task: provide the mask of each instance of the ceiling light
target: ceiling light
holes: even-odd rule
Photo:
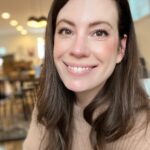
[[[40,25],[38,26],[45,27],[46,27],[47,23],[47,21],[46,17],[43,16],[39,18],[39,23]]]
[[[1,14],[1,17],[4,19],[9,19],[10,18],[10,14],[7,12],[5,12]]]
[[[15,20],[11,20],[10,23],[11,26],[17,26],[18,24],[19,23]]]
[[[23,30],[23,27],[19,25],[20,26],[18,26],[15,28],[19,31]]]
[[[41,28],[46,27],[47,21],[46,17],[42,16],[39,18],[37,18],[33,16],[29,18],[27,24],[29,27],[37,28]]]
[[[27,22],[27,25],[30,27],[38,28],[38,22],[37,24],[38,20],[34,17],[30,17]]]

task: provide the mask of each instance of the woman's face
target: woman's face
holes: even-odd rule
[[[102,88],[106,81],[111,75],[117,63],[119,63],[122,59],[124,54],[124,50],[126,39],[119,40],[118,33],[118,14],[114,0],[69,0],[67,4],[61,9],[58,15],[56,25],[56,29],[54,37],[54,59],[57,70],[65,86],[69,89],[77,93],[84,92],[96,93]]]

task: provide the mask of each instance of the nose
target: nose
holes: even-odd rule
[[[87,37],[81,36],[77,36],[75,40],[73,41],[73,45],[71,49],[70,54],[71,55],[77,58],[88,57],[90,53],[90,52],[87,46],[88,44],[86,38]]]

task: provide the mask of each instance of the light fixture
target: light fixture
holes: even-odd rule
[[[6,12],[5,12],[1,14],[1,17],[4,19],[9,19],[10,17],[10,13]]]
[[[37,19],[34,17],[30,17],[27,22],[27,25],[30,27],[36,27],[37,25]]]
[[[15,20],[11,20],[10,23],[11,26],[17,26],[18,24],[19,23]]]
[[[27,22],[27,24],[29,27],[38,28],[42,28],[46,27],[47,23],[47,21],[46,17],[42,16],[38,18],[37,18],[33,16],[29,18]]]
[[[42,15],[39,19],[39,23],[41,27],[46,27],[47,23],[47,18],[43,16]]]
[[[19,31],[23,30],[23,27],[20,25],[15,28]]]

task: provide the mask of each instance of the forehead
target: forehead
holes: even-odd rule
[[[97,21],[103,21],[108,22],[113,26],[117,26],[118,20],[118,12],[115,1],[113,0],[69,0],[66,5],[62,8],[58,14],[57,18],[57,22],[58,21],[62,19],[67,19],[79,24],[81,23],[85,23]]]

